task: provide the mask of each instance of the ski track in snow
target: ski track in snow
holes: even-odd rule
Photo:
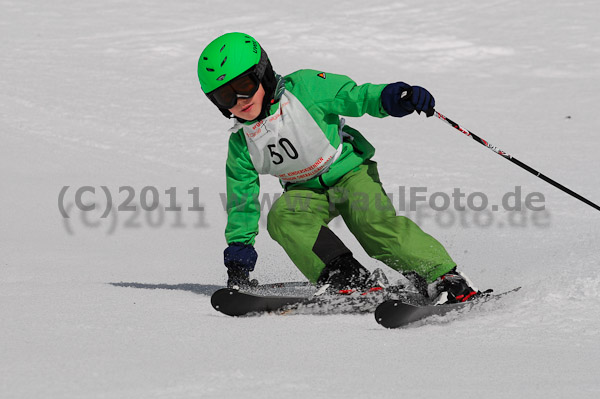
[[[404,81],[426,87],[434,93],[439,111],[490,142],[596,203],[600,201],[599,123],[594,114],[600,91],[600,4],[591,0],[564,3],[517,0],[412,3],[343,1],[327,4],[312,2],[215,2],[80,2],[0,1],[0,138],[0,226],[0,397],[113,398],[244,398],[424,397],[468,395],[483,397],[597,398],[600,394],[597,372],[600,356],[599,213],[514,166],[441,123],[416,116],[401,119],[347,118],[374,143],[385,189],[397,195],[399,185],[449,193],[457,186],[467,193],[482,191],[497,203],[503,194],[520,185],[524,193],[543,192],[549,217],[547,227],[505,225],[509,214],[498,211],[490,227],[437,223],[433,214],[419,216],[417,222],[441,241],[477,286],[502,291],[523,285],[519,292],[464,315],[453,315],[401,330],[384,330],[370,316],[227,318],[210,308],[210,293],[226,280],[222,259],[224,216],[220,194],[223,190],[228,124],[202,94],[196,78],[196,58],[209,40],[229,30],[253,34],[267,50],[276,70],[284,74],[304,67],[351,75],[358,83]],[[72,192],[68,198],[73,216],[67,220],[58,213],[57,200],[61,187],[107,186],[121,203],[120,186],[134,187],[138,206],[143,186],[156,186],[164,206],[170,205],[164,191],[175,186],[182,207],[193,205],[186,191],[196,187],[205,212],[182,211],[179,215],[114,212],[101,220],[102,206],[86,218],[73,211]],[[297,281],[303,278],[263,227],[256,243],[260,261],[254,274],[262,282]],[[331,224],[369,269],[381,266],[367,257],[339,220]],[[280,192],[275,178],[262,178],[262,193]]]

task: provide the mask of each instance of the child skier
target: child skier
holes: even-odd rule
[[[403,83],[358,85],[348,77],[314,70],[300,70],[284,77],[275,73],[265,51],[253,37],[242,33],[228,33],[217,38],[204,49],[198,61],[198,76],[203,91],[226,118],[235,118],[235,124],[231,130],[226,168],[228,221],[225,234],[228,245],[223,254],[228,274],[227,286],[250,286],[249,273],[254,270],[257,254],[253,246],[257,234],[260,209],[258,202],[259,174],[270,174],[280,179],[284,192],[268,213],[267,231],[280,244],[300,271],[313,283],[320,285],[328,284],[336,289],[368,289],[370,272],[353,257],[352,253],[327,226],[334,217],[341,216],[368,255],[405,274],[411,274],[437,295],[441,292],[448,302],[466,301],[478,293],[456,269],[456,265],[442,245],[406,217],[398,216],[379,179],[376,163],[371,160],[376,150],[358,131],[345,124],[342,116],[404,117],[414,111],[432,113],[435,102],[431,94],[424,88]]]

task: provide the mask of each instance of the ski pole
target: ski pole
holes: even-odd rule
[[[463,128],[442,114],[434,110],[430,110],[427,116],[435,116],[439,119],[447,123],[465,135],[472,138],[472,139],[493,151],[499,155],[515,164],[550,184],[585,203],[590,206],[600,211],[600,206],[585,198],[552,179],[544,175],[495,146],[466,129]]]

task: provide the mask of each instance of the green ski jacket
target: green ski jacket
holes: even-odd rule
[[[375,117],[389,116],[381,105],[380,95],[386,84],[366,84],[358,85],[348,77],[311,70],[300,70],[284,77],[285,89],[278,102],[272,105],[269,116],[261,120],[243,123],[237,122],[231,130],[226,168],[228,220],[225,235],[228,243],[237,242],[253,244],[257,234],[260,215],[259,192],[259,174],[270,174],[278,178],[285,189],[298,187],[324,189],[335,185],[342,176],[374,155],[375,149],[358,131],[346,125],[340,116],[358,117],[367,113]]]

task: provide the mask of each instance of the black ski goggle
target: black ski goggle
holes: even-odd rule
[[[220,108],[229,109],[233,108],[237,103],[238,98],[250,98],[257,92],[260,82],[254,71],[250,71],[243,74],[224,85],[214,90],[208,94],[209,99]]]

